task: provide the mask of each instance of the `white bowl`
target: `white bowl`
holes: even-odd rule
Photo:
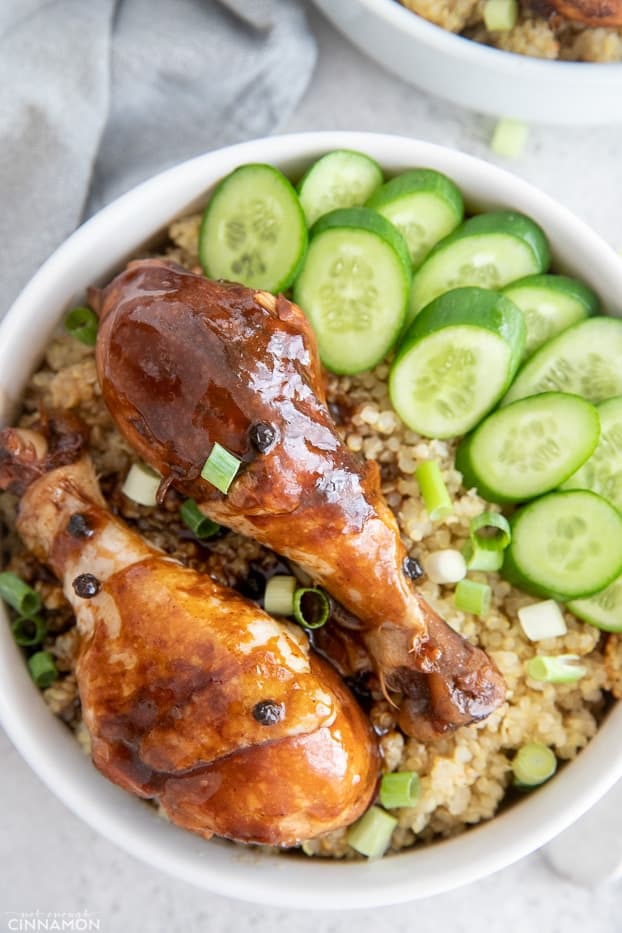
[[[622,121],[622,64],[582,63],[548,61],[498,50],[451,33],[425,20],[393,0],[315,0],[316,4],[333,24],[364,52],[402,79],[454,103],[491,115],[547,124],[606,124]]]
[[[3,616],[0,620],[0,719],[17,748],[48,786],[91,826],[132,854],[169,873],[213,892],[252,901],[301,908],[359,908],[390,904],[438,893],[496,871],[539,847],[572,822],[601,797],[622,774],[622,704],[615,707],[587,749],[547,785],[489,823],[472,830],[455,839],[376,862],[344,863],[292,856],[276,856],[218,841],[206,842],[161,820],[152,808],[104,780],[84,756],[71,734],[49,711],[31,681]],[[142,184],[99,213],[69,238],[39,271],[15,303],[0,328],[0,424],[6,424],[61,315],[93,282],[104,282],[129,257],[165,229],[170,220],[198,207],[213,184],[239,164],[251,161],[270,162],[294,176],[324,152],[341,147],[360,149],[378,160],[389,173],[415,166],[429,166],[449,174],[464,191],[468,205],[482,209],[512,207],[530,214],[544,227],[551,241],[556,268],[573,272],[597,290],[608,309],[622,315],[622,263],[616,253],[565,209],[523,181],[483,161],[429,144],[395,136],[334,132],[276,137],[243,144],[195,158]]]

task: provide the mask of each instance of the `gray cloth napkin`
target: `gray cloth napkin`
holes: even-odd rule
[[[150,175],[185,159],[220,146],[273,132],[286,122],[307,87],[315,62],[315,47],[300,0],[24,0],[0,1],[0,274],[3,287],[0,318],[34,271],[85,217]]]

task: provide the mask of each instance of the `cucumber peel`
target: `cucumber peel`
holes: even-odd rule
[[[572,474],[576,464],[583,464],[595,450],[600,435],[600,422],[597,408],[579,397],[560,393],[546,393],[517,401],[492,413],[460,444],[456,456],[456,467],[462,474],[465,488],[475,487],[483,498],[496,503],[520,502],[543,494],[557,487]]]
[[[294,188],[282,172],[267,164],[252,163],[242,165],[220,181],[216,187],[204,211],[199,236],[199,258],[205,274],[213,278],[239,282],[250,287],[275,292],[288,288],[295,279],[304,260],[308,237],[303,211]]]
[[[298,193],[308,226],[312,226],[318,218],[333,210],[363,205],[372,193],[383,181],[382,170],[377,162],[365,154],[354,150],[342,149],[329,152],[314,163],[305,173],[298,186]]]
[[[308,317],[316,335],[321,360],[326,367],[336,373],[351,374],[370,369],[383,359],[394,344],[402,328],[411,278],[411,264],[406,244],[399,232],[383,217],[368,208],[350,208],[336,210],[320,218],[312,228],[309,249],[302,271],[294,286],[294,299]]]
[[[518,366],[524,349],[525,325],[521,312],[505,297],[489,290],[472,287],[455,289],[437,298],[418,315],[404,336],[391,369],[389,380],[389,393],[394,407],[402,419],[410,428],[427,437],[446,438],[459,436],[472,429],[497,402],[511,381]]]
[[[435,244],[448,235],[462,222],[464,211],[463,198],[458,188],[447,176],[430,169],[413,169],[397,176],[379,187],[368,200],[366,206],[376,210],[397,227],[407,242],[412,262],[415,267],[421,264]]]
[[[591,596],[605,588],[622,573],[622,516],[601,497],[589,491],[575,490],[550,493],[535,500],[517,511],[511,519],[512,540],[505,553],[502,574],[507,581],[528,593],[565,602]]]
[[[524,314],[527,328],[525,356],[529,357],[543,344],[569,327],[590,316],[597,314],[600,306],[599,299],[593,291],[581,282],[563,275],[542,274],[529,276],[514,282],[502,289],[502,293],[511,299]]]
[[[550,262],[550,252],[546,236],[538,225],[525,215],[510,211],[497,211],[474,216],[434,247],[413,278],[407,324],[433,299],[450,289],[466,286],[476,286],[499,290],[511,282],[529,275],[545,272]]]

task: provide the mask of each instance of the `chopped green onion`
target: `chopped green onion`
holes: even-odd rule
[[[46,651],[41,651],[32,655],[28,661],[28,665],[32,678],[38,687],[42,689],[49,687],[58,677],[58,671],[52,655]]]
[[[470,580],[464,579],[459,582],[456,587],[454,597],[454,602],[457,609],[480,616],[484,616],[488,614],[491,602],[491,589],[488,584],[484,584]]]
[[[293,612],[295,620],[301,625],[309,629],[316,629],[322,627],[328,619],[330,614],[330,601],[322,589],[310,587],[302,587],[295,591],[293,600],[294,604]]]
[[[349,845],[361,854],[371,858],[376,858],[382,856],[390,845],[392,833],[398,822],[397,819],[376,806],[372,806],[356,823],[351,826],[347,833],[346,840]]]
[[[67,314],[64,321],[64,325],[66,332],[86,345],[93,346],[96,344],[98,328],[98,320],[97,316],[93,310],[87,307],[76,307]]]
[[[576,663],[581,658],[577,655],[571,654],[566,654],[553,657],[540,655],[534,657],[526,663],[526,669],[528,676],[537,681],[553,683],[572,683],[583,677],[588,672],[586,667]]]
[[[151,507],[155,506],[157,502],[157,494],[161,481],[161,477],[144,463],[136,463],[131,466],[121,490],[126,497],[141,505]]]
[[[42,605],[40,595],[14,573],[8,571],[0,573],[0,596],[7,603],[15,609],[23,616],[33,616],[39,611]]]
[[[550,778],[555,772],[557,768],[557,760],[552,750],[541,743],[530,743],[519,749],[512,763],[512,767],[516,783],[520,786],[532,787],[541,784]]]
[[[223,447],[217,442],[215,442],[211,452],[205,463],[201,472],[201,477],[212,484],[224,494],[226,494],[241,465],[241,461]]]
[[[294,596],[297,586],[297,581],[294,576],[284,575],[276,575],[269,579],[266,586],[264,596],[264,605],[265,611],[271,615],[290,616],[294,614]]]
[[[494,153],[501,157],[510,159],[517,158],[522,155],[527,141],[529,131],[527,125],[515,120],[507,119],[502,119],[496,125],[491,141],[491,148]]]
[[[546,600],[523,607],[518,610],[518,618],[522,629],[527,638],[532,641],[538,641],[565,635],[567,631],[566,623],[559,605],[553,600]]]
[[[508,520],[501,514],[494,512],[484,512],[472,519],[470,526],[470,536],[474,547],[482,550],[495,551],[504,551],[511,542],[511,529]]]
[[[414,805],[420,794],[420,781],[417,772],[405,771],[407,772],[396,772],[385,774],[382,778],[380,789],[380,802],[384,808],[390,809],[400,807],[409,807]]]
[[[498,31],[509,31],[515,26],[518,14],[518,9],[516,0],[486,0],[483,10],[483,17],[486,28],[489,32]]]
[[[472,571],[477,571],[492,572],[500,570],[503,564],[503,552],[500,550],[495,551],[482,549],[474,545],[472,541],[467,541],[462,549],[462,553],[466,562],[467,570]]]
[[[31,647],[40,644],[43,640],[47,631],[47,627],[43,619],[39,616],[21,616],[12,622],[11,629],[15,642],[19,645],[25,647]]]
[[[198,539],[203,540],[208,539],[216,535],[220,531],[221,526],[202,513],[194,499],[186,499],[180,509],[180,516],[182,520]]]
[[[442,584],[456,583],[465,577],[467,571],[465,559],[459,551],[452,549],[443,549],[429,554],[423,561],[425,572],[431,582]]]
[[[453,510],[452,502],[440,471],[438,463],[434,461],[422,461],[415,470],[415,477],[419,485],[425,507],[432,521],[441,520],[447,517]]]

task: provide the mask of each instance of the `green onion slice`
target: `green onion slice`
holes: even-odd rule
[[[347,833],[346,840],[351,847],[361,854],[371,858],[381,857],[390,845],[392,833],[397,824],[397,819],[377,806],[372,806],[356,823],[351,826]]]
[[[457,583],[454,595],[454,602],[457,609],[480,616],[486,616],[489,611],[491,603],[491,589],[488,584],[484,584],[467,579],[463,579]]]
[[[513,159],[520,157],[525,149],[529,134],[529,128],[526,124],[516,120],[504,118],[497,123],[494,129],[490,145],[493,152],[502,158]]]
[[[28,661],[28,665],[32,678],[38,687],[45,689],[58,679],[58,671],[54,659],[50,653],[46,651],[41,651],[32,655]]]
[[[465,559],[468,571],[477,571],[492,572],[500,570],[503,564],[503,552],[499,550],[496,551],[483,549],[476,545],[470,540],[465,543],[462,549],[462,553]]]
[[[14,620],[11,625],[11,629],[15,642],[19,645],[25,647],[31,647],[40,644],[43,640],[47,631],[47,627],[43,619],[39,615],[33,616],[21,616]]]
[[[86,345],[93,346],[96,344],[98,328],[98,318],[94,311],[88,307],[81,306],[73,309],[67,314],[64,321],[64,325],[66,332]]]
[[[7,571],[0,573],[0,597],[17,611],[21,616],[34,616],[41,608],[41,598],[39,594],[14,573]]]
[[[520,786],[532,787],[543,783],[553,775],[557,768],[557,758],[551,749],[540,743],[529,743],[519,749],[512,763],[512,767],[516,783]]]
[[[494,512],[484,512],[472,519],[470,526],[470,536],[474,547],[481,550],[502,551],[506,549],[511,541],[511,529],[508,520],[501,514]]]
[[[311,587],[303,587],[297,589],[294,594],[294,600],[293,614],[296,621],[307,629],[316,629],[322,627],[328,619],[330,614],[330,602],[325,592],[319,588]]]
[[[226,494],[241,465],[241,461],[223,447],[216,441],[201,471],[201,477],[212,484],[224,494]]]
[[[423,461],[416,467],[415,477],[419,485],[424,504],[431,520],[435,521],[445,519],[453,510],[453,505],[440,471],[440,467],[436,461]]]
[[[297,581],[294,576],[284,575],[277,575],[270,578],[266,585],[264,596],[264,605],[265,611],[271,615],[290,616],[294,614],[294,596],[297,586]]]
[[[388,809],[413,806],[419,797],[420,793],[420,781],[417,772],[405,771],[407,772],[396,772],[385,774],[382,778],[380,789],[380,802],[384,808]]]
[[[517,0],[486,0],[483,9],[483,18],[487,31],[510,31],[515,25],[517,20],[518,12]]]
[[[123,484],[121,491],[125,496],[138,504],[148,507],[154,507],[157,503],[157,494],[162,477],[144,463],[133,463]]]
[[[180,509],[180,516],[182,520],[198,539],[203,540],[214,537],[220,530],[221,526],[202,513],[194,499],[186,499]]]
[[[553,683],[572,683],[582,678],[587,672],[587,668],[577,663],[580,659],[579,655],[569,654],[554,656],[537,655],[526,663],[526,669],[528,676],[537,681]]]

